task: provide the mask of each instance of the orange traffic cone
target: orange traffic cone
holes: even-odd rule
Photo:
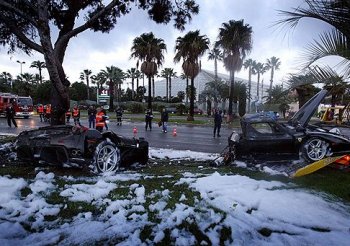
[[[133,131],[134,136],[136,136],[138,132],[137,128],[135,127],[137,126],[134,126]]]
[[[173,130],[172,136],[173,134],[174,137],[177,136],[177,131],[175,127]]]

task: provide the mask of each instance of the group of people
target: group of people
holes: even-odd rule
[[[38,113],[40,117],[40,121],[43,122],[49,122],[51,117],[51,104],[48,104],[44,106],[43,104],[39,104],[37,108],[37,113]]]
[[[95,108],[92,104],[88,109],[88,116],[89,128],[95,128],[99,131],[102,132],[105,127],[108,130],[107,120],[108,118],[106,110],[102,107]],[[214,122],[213,137],[221,137],[220,132],[223,117],[223,113],[220,109],[215,109],[214,114]],[[68,124],[70,122],[70,118],[72,117],[75,125],[81,126],[80,121],[80,111],[79,107],[75,104],[72,110],[68,110],[66,114],[66,119]],[[164,108],[161,113],[161,118],[157,125],[162,128],[162,132],[167,133],[169,117],[168,113]],[[10,127],[11,127],[11,121],[16,128],[17,126],[14,118],[15,114],[12,104],[10,104],[6,109],[7,120]],[[149,130],[152,131],[152,121],[154,117],[151,109],[148,109],[145,114],[145,130]],[[51,114],[51,105],[46,105],[45,107],[42,105],[38,105],[38,112],[40,116],[40,122],[44,121],[44,115]],[[122,125],[122,121],[123,111],[121,107],[119,107],[115,110],[117,122],[117,125]]]
[[[162,131],[163,133],[167,133],[167,126],[169,118],[168,112],[164,110],[161,113],[161,118],[159,122],[158,121],[158,126],[161,127],[162,125]],[[151,130],[152,132],[152,121],[154,117],[151,109],[148,109],[146,112],[145,117],[145,121],[146,125],[145,126],[145,130],[147,131],[149,127],[150,132]]]

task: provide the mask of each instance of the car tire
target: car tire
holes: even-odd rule
[[[99,173],[109,172],[113,172],[117,171],[120,167],[121,160],[121,156],[119,148],[114,143],[109,140],[105,140],[101,142],[96,146],[96,147],[93,159],[93,165]]]
[[[321,138],[314,137],[309,139],[302,145],[302,154],[303,158],[309,162],[313,162],[318,161],[326,157],[330,151],[330,147],[329,143]]]

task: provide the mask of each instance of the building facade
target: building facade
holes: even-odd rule
[[[207,83],[215,80],[215,75],[213,71],[201,70],[194,80],[194,85],[196,89],[196,99],[198,100],[199,96],[205,88]],[[251,85],[251,104],[258,104],[262,102],[268,94],[267,93],[268,88],[269,90],[269,85],[262,80],[259,86],[260,87],[259,92],[259,99],[257,96],[257,82],[252,80]],[[171,86],[172,84],[171,95],[176,96],[179,91],[185,91],[186,87],[186,79],[181,79],[180,77],[172,78]],[[155,81],[155,96],[166,97],[166,80]],[[225,82],[229,85],[230,81],[229,80],[229,75],[218,73],[218,79]],[[235,81],[241,81],[248,86],[248,80],[243,79],[235,76]],[[203,110],[204,105],[201,105]]]

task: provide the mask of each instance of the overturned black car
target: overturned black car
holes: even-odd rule
[[[94,129],[89,129],[85,127],[78,127],[67,125],[63,126],[52,126],[21,132],[17,138],[16,144],[17,158],[20,160],[26,160],[57,165],[70,164],[88,165],[92,164],[96,172],[109,172],[118,170],[121,167],[125,167],[135,163],[146,164],[148,160],[148,142],[143,139],[127,138],[118,135],[111,131],[107,131],[102,133]]]
[[[263,113],[247,115],[241,119],[241,123],[242,133],[233,132],[228,138],[229,148],[224,157],[224,162],[228,163],[234,160],[241,160],[253,163],[259,160],[270,160],[274,161],[283,160],[289,160],[294,157],[297,158],[301,157],[308,163],[314,162],[330,156],[350,154],[350,138],[348,128],[339,127],[330,129],[326,129],[308,123],[314,114],[318,106],[328,93],[327,90],[322,90],[307,102],[288,122],[284,123],[278,121]]]

